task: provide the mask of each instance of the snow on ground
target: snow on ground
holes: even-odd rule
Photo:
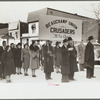
[[[0,98],[8,98],[6,99],[13,98],[18,98],[22,99],[33,98],[51,98],[100,98],[100,65],[96,66],[95,67],[94,75],[95,73],[96,78],[88,79],[86,77],[86,70],[84,71],[80,71],[75,73],[75,77],[76,81],[71,81],[68,83],[61,83],[61,74],[58,74],[54,71],[52,74],[52,80],[45,80],[45,76],[44,72],[40,69],[39,68],[36,72],[36,78],[33,78],[31,74],[31,70],[28,71],[29,76],[24,76],[24,74],[20,75],[11,75],[12,83],[6,83],[6,80],[1,80],[0,83]],[[23,69],[22,72],[23,74]]]

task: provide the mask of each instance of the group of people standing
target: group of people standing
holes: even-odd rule
[[[24,48],[22,50],[22,44],[20,43],[18,43],[15,47],[14,43],[11,43],[11,45],[6,45],[6,41],[3,41],[2,46],[0,46],[0,78],[6,78],[7,82],[11,82],[10,76],[13,74],[18,74],[18,75],[22,74],[21,69],[22,67],[24,70],[24,75],[27,76],[28,76],[28,69],[30,66],[32,73],[32,77],[36,77],[35,71],[41,66],[44,71],[45,75],[45,79],[48,80],[52,79],[51,77],[51,73],[54,72],[54,65],[56,68],[56,73],[60,73],[62,74],[62,82],[68,82],[71,80],[75,80],[74,77],[74,73],[78,71],[77,60],[77,54],[79,59],[80,70],[83,71],[85,67],[87,70],[87,78],[95,77],[94,76],[93,71],[94,73],[94,49],[91,41],[93,40],[93,36],[91,36],[88,38],[88,42],[86,48],[81,41],[81,43],[78,48],[78,55],[76,48],[75,48],[73,39],[70,37],[67,38],[69,39],[65,39],[63,40],[63,44],[61,47],[61,42],[56,42],[56,44],[54,48],[52,45],[52,41],[48,40],[46,40],[46,43],[41,46],[40,44],[39,46],[39,40],[35,41],[33,40],[31,45],[29,47],[28,43],[24,44]],[[61,72],[60,71],[61,69]]]

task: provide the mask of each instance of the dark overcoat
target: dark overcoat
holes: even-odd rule
[[[21,54],[21,49],[17,48],[15,52],[15,66],[20,68],[21,67],[22,67]]]
[[[65,74],[70,74],[69,59],[69,53],[68,48],[63,45],[61,48],[61,57],[62,55],[61,59],[62,57],[61,62],[61,74],[67,75]]]
[[[15,63],[15,59],[16,55],[15,56],[16,48],[11,48],[11,51],[13,55],[14,59],[14,63]]]
[[[55,66],[59,66],[60,68],[61,64],[61,47],[57,48],[58,47],[54,47],[54,54]]]
[[[77,72],[78,71],[77,60],[76,61],[77,53],[76,48],[74,46],[68,45],[68,48],[73,48],[73,50],[68,52],[70,52],[70,54],[69,63],[71,72]]]
[[[50,73],[54,71],[53,66],[53,55],[54,51],[52,46],[50,45],[48,45],[50,46],[44,45],[42,49],[43,49],[43,53],[44,61],[44,73]],[[51,56],[48,52],[48,49],[51,53]]]
[[[3,52],[3,48],[4,47],[0,46],[0,60],[1,62],[2,55],[4,51]]]
[[[14,61],[14,58],[12,52],[10,50],[9,52],[5,51],[2,56],[2,60],[4,67],[4,74],[5,76],[9,75],[14,74],[16,73]]]
[[[85,55],[85,67],[88,67],[92,69],[94,68],[94,47],[92,43],[90,42],[88,42],[87,46],[86,44]]]

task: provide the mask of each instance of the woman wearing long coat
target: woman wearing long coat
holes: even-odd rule
[[[13,53],[14,59],[14,65],[15,63],[15,58],[16,54],[15,56],[16,48],[14,47],[14,43],[12,43],[10,44],[12,55]]]
[[[36,44],[34,40],[30,46],[30,67],[32,71],[32,77],[36,77],[35,72],[35,70],[39,68],[39,48]]]
[[[76,57],[77,59],[77,52],[75,46],[74,48],[74,43],[71,37],[68,38],[69,43],[68,44],[68,48],[70,55],[69,61],[70,69],[70,80],[74,80],[74,72],[77,72],[78,70],[77,61]]]
[[[6,46],[6,49],[2,56],[2,61],[4,65],[4,75],[6,76],[7,82],[11,82],[10,77],[11,75],[16,73],[15,69],[14,58],[12,52],[10,50],[10,46]]]
[[[69,62],[69,53],[67,45],[68,45],[68,41],[69,40],[65,39],[63,41],[63,46],[61,48],[61,54],[62,58],[61,61],[61,70],[62,78],[62,82],[69,82],[70,69]]]
[[[28,47],[29,47],[28,44],[25,44],[24,47],[24,49],[22,49],[21,56],[21,61],[23,62],[22,65],[24,66],[22,66],[24,70],[24,75],[27,76],[28,76],[27,72],[30,65],[30,53]]]
[[[17,69],[18,70],[16,70],[18,75],[21,74],[22,74],[21,71],[22,64],[21,57],[21,49],[22,51],[21,47],[21,43],[18,43],[17,46],[15,53],[15,65]]]
[[[84,71],[84,63],[85,51],[85,44],[84,46],[83,42],[82,40],[79,46],[78,44],[78,59],[80,71]]]
[[[59,46],[60,42],[56,42],[56,46],[54,48],[54,57],[56,69],[56,73],[60,73],[59,68],[60,70],[61,64],[61,47]]]
[[[88,37],[88,42],[86,46],[85,53],[85,67],[87,68],[87,72],[86,77],[89,78],[93,78],[91,77],[95,78],[94,75],[94,47],[92,43],[93,38],[94,40],[93,36],[89,36],[91,37]]]
[[[46,80],[47,80],[51,79],[51,72],[53,72],[54,71],[53,66],[53,53],[54,55],[53,47],[51,45],[49,39],[47,42],[46,40],[46,44],[43,46],[43,50],[44,64],[44,71]]]

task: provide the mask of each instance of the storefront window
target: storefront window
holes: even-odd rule
[[[12,32],[10,32],[10,36],[12,36]]]
[[[15,32],[16,36],[16,39],[18,39],[18,32]]]
[[[34,23],[31,27],[32,28],[32,32],[33,34],[36,29],[36,25]]]

